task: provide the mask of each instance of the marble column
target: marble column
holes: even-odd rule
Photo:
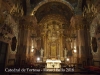
[[[19,29],[19,33],[18,36],[19,34],[18,41],[18,46],[16,56],[16,63],[20,65],[21,64],[25,63],[26,59],[27,45],[27,43],[28,39],[27,41],[28,37],[28,29],[26,29],[23,27]]]
[[[79,60],[80,58],[79,62],[82,63],[82,57],[86,54],[82,52],[86,51],[85,50],[84,37],[84,31],[85,30],[82,29],[78,30],[78,38],[79,42],[78,40],[79,46]]]
[[[90,34],[90,30],[88,29],[86,30],[85,31],[85,45],[86,49],[87,61],[87,65],[90,65],[92,61],[92,57],[91,48],[90,42],[91,42]]]
[[[35,48],[31,46],[35,46],[32,44],[34,43],[33,40],[34,42],[33,38],[30,37],[32,33],[31,32],[33,31],[29,30],[28,30],[27,43],[26,56],[27,59],[26,60],[32,55],[33,55],[31,51],[33,49],[31,48]]]
[[[86,35],[86,32],[85,32],[86,30],[83,29],[78,30],[78,43],[79,43],[79,59],[80,59],[79,62],[83,64],[84,67],[84,63],[87,63],[87,59],[89,54],[88,52],[89,51],[87,46],[89,45],[87,43],[88,42],[88,36]],[[87,42],[86,41],[87,41]]]

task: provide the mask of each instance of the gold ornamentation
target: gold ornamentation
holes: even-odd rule
[[[86,29],[90,29],[90,25],[92,21],[96,16],[98,12],[94,5],[92,4],[87,4],[87,7],[84,7],[83,14],[83,16],[84,20],[83,18],[84,24],[84,28]]]
[[[10,13],[16,20],[23,16],[24,12],[22,7],[20,3],[16,3],[18,4],[14,4],[14,5],[10,11]]]
[[[57,14],[52,14],[50,15],[45,16],[40,22],[39,25],[40,32],[43,38],[44,43],[43,44],[44,48],[43,46],[44,50],[44,57],[45,57],[49,58],[47,57],[51,58],[52,57],[57,58],[58,54],[60,57],[58,58],[63,57],[63,53],[64,54],[62,50],[63,50],[63,46],[64,42],[63,44],[64,30],[66,34],[66,30],[65,30],[68,25],[68,22],[65,17]],[[63,24],[66,24],[66,27],[63,27]]]
[[[56,53],[57,51],[56,47],[56,43],[52,43],[51,48],[51,57],[56,57]]]

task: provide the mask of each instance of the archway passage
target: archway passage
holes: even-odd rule
[[[41,37],[41,38],[40,42],[42,43],[38,43],[39,47],[40,50],[42,48],[44,50],[43,57],[42,56],[43,61],[46,61],[48,59],[61,59],[59,60],[64,61],[65,57],[64,59],[64,49],[68,46],[66,46],[64,41],[66,40],[65,35],[67,35],[66,31],[67,29],[70,25],[70,20],[71,18],[74,14],[72,9],[67,5],[63,3],[55,1],[53,1],[45,3],[38,8],[34,15],[36,16],[38,24],[37,27],[37,36]]]

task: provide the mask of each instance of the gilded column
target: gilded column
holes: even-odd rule
[[[44,37],[44,60],[42,61],[46,61],[46,35],[42,36]]]
[[[50,42],[48,42],[48,56],[50,59]]]
[[[46,59],[48,55],[47,46],[48,42],[47,44],[47,36],[45,37],[45,41],[46,53]]]
[[[59,44],[57,40],[57,54],[56,58],[59,58]]]
[[[61,52],[60,56],[62,61],[63,61],[63,44],[62,46],[63,40],[62,42],[63,35],[61,33],[61,40],[60,38],[61,47],[60,52]]]
[[[58,42],[59,52],[59,59],[60,57],[60,49],[61,51],[60,44],[60,38]]]
[[[61,50],[62,52],[61,44],[61,35],[60,38],[60,44],[59,42],[60,50],[59,48],[60,52],[60,60],[62,55],[61,52],[62,54]]]
[[[46,40],[46,56],[48,59],[48,40]],[[47,38],[47,37],[46,36],[46,38]]]

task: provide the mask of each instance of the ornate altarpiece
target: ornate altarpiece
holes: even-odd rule
[[[42,34],[42,38],[44,43],[43,44],[44,54],[44,58],[43,56],[44,61],[49,58],[50,59],[54,59],[52,58],[59,59],[63,60],[63,44],[62,46],[63,42],[63,32],[62,25],[61,25],[57,23],[55,22],[57,21],[52,21],[51,23],[47,24],[46,23],[43,27]]]

